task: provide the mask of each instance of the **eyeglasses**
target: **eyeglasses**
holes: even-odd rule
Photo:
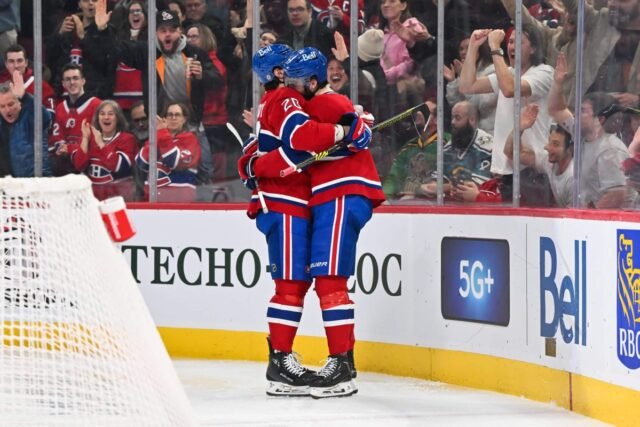
[[[138,124],[143,123],[148,121],[148,118],[146,117],[142,117],[140,118],[136,118],[132,119],[134,123]]]
[[[166,116],[168,118],[179,118],[183,116],[183,114],[181,113],[167,113]]]
[[[63,78],[63,82],[66,82],[79,81],[83,78],[79,76],[70,76],[72,77],[67,77]]]
[[[307,9],[304,7],[298,7],[296,8],[288,8],[287,10],[289,14],[300,13],[302,13],[306,11]]]
[[[141,14],[143,13],[142,9],[130,9],[129,12],[129,14],[136,15]]]

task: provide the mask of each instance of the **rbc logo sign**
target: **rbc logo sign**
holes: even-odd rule
[[[574,241],[573,257],[564,257],[560,259],[567,259],[569,266],[573,266],[573,271],[564,271],[558,268],[558,255],[553,240],[547,237],[540,237],[540,302],[541,306],[540,327],[540,336],[552,338],[556,336],[559,327],[564,342],[568,344],[572,342],[576,344],[586,345],[587,340],[586,329],[587,318],[586,259],[586,241]],[[548,296],[553,304],[547,306]]]
[[[640,368],[640,254],[634,250],[637,245],[640,249],[640,230],[617,230],[617,293],[616,297],[617,303],[617,356],[624,366],[631,369]]]

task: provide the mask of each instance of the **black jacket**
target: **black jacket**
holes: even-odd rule
[[[314,19],[312,19],[309,30],[304,39],[304,47],[314,47],[321,51],[327,58],[332,56],[331,48],[335,48],[335,43],[332,30]],[[279,42],[287,44],[293,48],[294,31],[293,28],[289,26],[286,30],[280,37]]]
[[[87,32],[98,32],[94,23],[85,28],[85,37],[81,40],[77,39],[75,31],[60,35],[57,29],[47,41],[47,63],[51,69],[53,85],[56,91],[57,96],[62,96],[63,90],[61,82],[63,67],[71,62],[72,47],[78,45],[82,53],[81,63],[86,83],[84,88],[85,92],[102,99],[111,99],[115,74],[108,70],[115,69],[116,63],[110,63],[111,59],[105,55],[103,46],[91,42],[87,36]],[[109,39],[108,44],[112,43]]]

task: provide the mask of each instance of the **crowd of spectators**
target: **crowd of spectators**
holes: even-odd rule
[[[156,162],[159,201],[245,201],[247,194],[236,179],[235,163],[242,150],[228,124],[248,136],[253,94],[251,64],[253,36],[262,46],[279,41],[295,48],[314,46],[329,57],[328,80],[333,91],[349,96],[353,72],[357,72],[357,103],[380,122],[421,103],[423,107],[409,117],[375,134],[371,148],[389,203],[431,203],[437,199],[437,173],[437,0],[156,0],[156,37],[158,117],[151,117],[146,106],[148,91],[148,9],[145,0],[50,0],[42,3],[43,40],[33,40],[32,1],[21,0],[0,7],[0,55],[5,70],[0,71],[0,97],[7,98],[0,108],[0,174],[33,175],[33,166],[15,163],[27,161],[13,131],[19,114],[33,116],[33,44],[43,43],[43,109],[52,124],[46,128],[45,174],[86,173],[100,198],[119,193],[130,201],[148,200],[148,164]],[[512,202],[514,169],[519,170],[521,205],[572,207],[574,174],[580,171],[583,184],[577,198],[580,207],[607,208],[635,208],[639,203],[640,143],[640,0],[585,0],[584,55],[581,85],[576,84],[578,0],[524,0],[520,76],[516,76],[515,0],[444,0],[444,65],[445,101],[443,106],[444,188],[445,203]],[[351,70],[349,56],[350,8],[357,3],[357,70]],[[157,123],[157,160],[150,159],[148,120]],[[514,108],[522,107],[518,151],[514,150]],[[573,99],[581,86],[583,101],[580,111],[573,111]],[[579,141],[574,135],[574,115],[579,112],[582,124]],[[25,95],[15,97],[16,78],[23,83]],[[573,153],[580,148],[582,164],[573,166]],[[520,83],[521,102],[515,103],[516,77]],[[259,8],[260,22],[253,23],[253,7]],[[20,104],[18,115],[3,104]]]

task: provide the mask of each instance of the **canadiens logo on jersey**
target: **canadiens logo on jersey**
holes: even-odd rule
[[[75,128],[76,124],[76,122],[75,118],[70,118],[66,121],[65,126],[65,128],[69,129],[74,128]]]
[[[107,169],[101,165],[97,164],[90,164],[88,172],[90,177],[93,182],[102,184],[114,181],[114,179],[111,172]]]
[[[79,48],[72,48],[70,52],[70,62],[74,64],[81,65],[82,63],[82,50]]]

